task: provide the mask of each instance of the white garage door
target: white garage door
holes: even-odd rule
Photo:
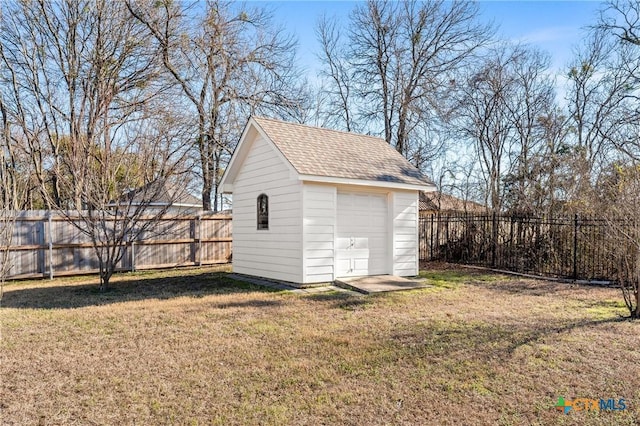
[[[336,271],[336,277],[373,275],[390,273],[387,263],[387,194],[376,194],[356,192],[344,192],[338,191],[337,214]]]

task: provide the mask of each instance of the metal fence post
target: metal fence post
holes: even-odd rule
[[[577,261],[578,259],[577,255],[578,249],[578,233],[579,219],[578,214],[574,214],[574,230],[573,253],[573,279],[577,281],[578,277]]]
[[[441,248],[442,246],[440,242],[440,230],[442,222],[442,218],[440,213],[439,210],[437,214],[436,233],[436,240],[435,238],[436,246],[436,251],[437,251],[436,255],[438,256],[439,260],[442,260],[442,255]]]
[[[435,260],[433,258],[433,252],[434,226],[434,213],[431,214],[430,223],[430,249],[429,260],[431,261]]]
[[[492,218],[492,267],[496,267],[496,262],[497,242],[497,237],[498,233],[497,226],[497,214],[495,210],[494,210]]]

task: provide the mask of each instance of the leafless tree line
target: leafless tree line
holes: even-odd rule
[[[323,66],[317,87],[310,87],[295,64],[295,39],[276,23],[268,9],[217,1],[190,4],[170,1],[51,1],[13,1],[2,5],[0,47],[3,118],[3,130],[12,143],[9,152],[16,178],[27,194],[20,208],[81,208],[100,203],[85,194],[92,173],[118,182],[105,197],[111,200],[127,189],[142,187],[160,173],[163,162],[133,164],[148,161],[132,147],[152,146],[189,164],[192,175],[190,185],[197,185],[206,211],[223,207],[214,193],[248,115],[259,114],[380,135],[434,179],[497,210],[555,212],[583,207],[585,194],[614,163],[638,159],[636,83],[639,65],[633,2],[611,2],[594,21],[572,63],[559,75],[554,75],[548,54],[531,46],[497,40],[494,27],[479,22],[479,3],[435,1],[369,2],[356,5],[344,29],[330,17],[320,17],[316,27]]]

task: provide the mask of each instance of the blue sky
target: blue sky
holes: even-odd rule
[[[493,21],[498,27],[498,34],[507,39],[522,41],[538,46],[551,54],[553,68],[557,70],[563,69],[571,59],[573,47],[579,43],[584,33],[582,28],[595,22],[601,3],[594,1],[481,1],[479,5],[482,13],[481,19],[486,22]],[[349,12],[357,2],[339,1],[275,1],[266,3],[275,11],[275,17],[286,29],[297,37],[299,42],[298,54],[302,65],[311,73],[310,77],[314,76],[318,65],[316,55],[319,50],[314,31],[318,17],[324,13],[347,24]]]

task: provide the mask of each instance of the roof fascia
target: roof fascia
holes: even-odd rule
[[[413,184],[393,182],[378,181],[370,180],[324,176],[309,175],[298,175],[298,179],[302,181],[309,182],[350,185],[364,186],[384,188],[409,190],[424,191],[429,192],[436,191],[436,186],[427,184]]]
[[[256,127],[252,117],[250,117],[245,127],[238,143],[227,166],[219,183],[217,190],[218,194],[232,192],[233,182],[239,170],[240,166],[247,154],[251,144],[246,142],[248,133],[252,127]],[[238,157],[243,157],[243,159],[239,161]],[[228,186],[230,190],[226,190]]]

